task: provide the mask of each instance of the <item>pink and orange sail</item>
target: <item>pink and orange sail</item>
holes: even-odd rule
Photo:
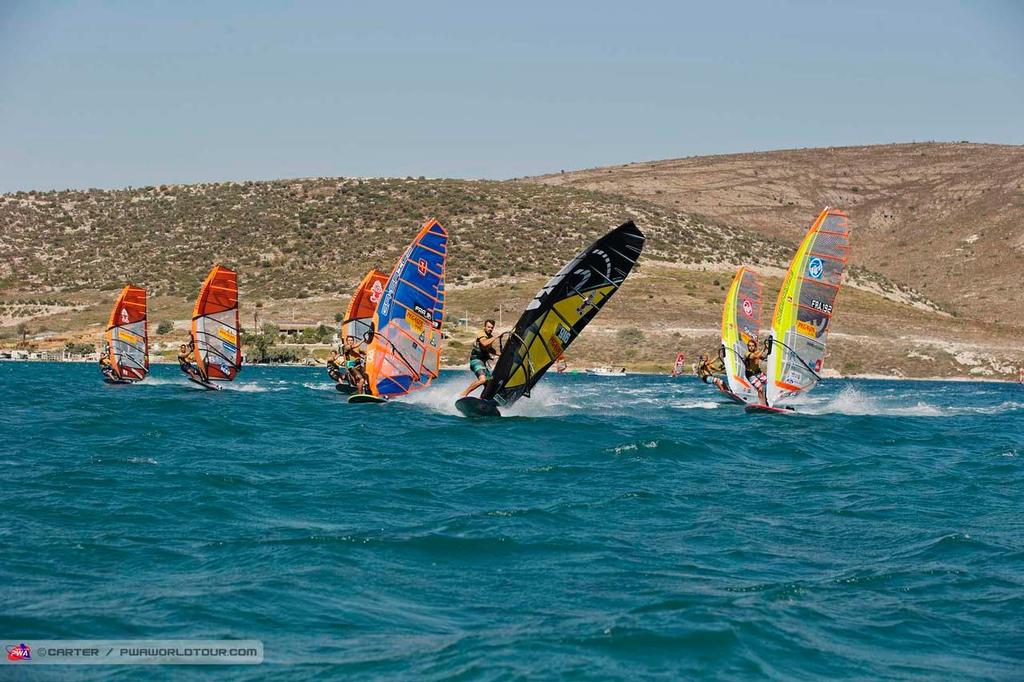
[[[147,302],[145,289],[128,284],[121,291],[112,309],[105,334],[108,358],[115,375],[123,381],[142,381],[149,372]]]
[[[191,335],[194,343],[194,359],[201,372],[207,379],[232,381],[241,367],[242,356],[239,336],[240,330],[238,299],[237,273],[221,265],[215,265],[204,281],[193,311]]]
[[[347,308],[341,323],[341,336],[343,340],[351,337],[358,341],[364,351],[372,336],[372,319],[377,306],[382,297],[389,278],[388,274],[374,268],[367,273],[358,286]]]

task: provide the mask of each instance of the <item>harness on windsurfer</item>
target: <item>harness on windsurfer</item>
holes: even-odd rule
[[[493,336],[495,322],[492,318],[484,321],[483,333],[475,339],[470,356],[469,367],[475,378],[460,396],[466,397],[479,387],[484,385],[491,376],[490,365],[499,352],[500,336]]]
[[[745,376],[749,383],[754,387],[757,392],[759,400],[762,405],[767,405],[765,390],[767,382],[767,378],[761,367],[761,363],[767,353],[767,350],[759,349],[757,343],[754,339],[750,339],[747,344],[747,352],[743,359]]]

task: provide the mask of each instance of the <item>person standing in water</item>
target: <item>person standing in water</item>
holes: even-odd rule
[[[747,352],[743,359],[745,371],[745,375],[749,383],[754,387],[757,392],[760,404],[767,406],[767,403],[765,390],[767,381],[767,377],[762,370],[761,363],[764,359],[764,351],[758,349],[757,343],[754,339],[750,339],[747,344]]]
[[[473,374],[475,379],[460,396],[467,397],[475,390],[486,383],[491,376],[490,363],[499,353],[499,347],[500,336],[494,336],[495,320],[489,319],[484,321],[483,333],[476,338],[470,356],[470,370]]]

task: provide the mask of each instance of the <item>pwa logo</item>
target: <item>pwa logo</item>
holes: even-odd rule
[[[10,646],[6,646],[7,657],[9,661],[18,661],[31,660],[30,647],[24,643],[19,643],[21,644]]]
[[[809,276],[815,279],[821,279],[823,274],[823,263],[820,258],[814,257],[809,260],[807,270]]]
[[[375,303],[379,301],[380,297],[383,293],[383,287],[379,280],[375,280],[371,285],[370,294],[370,302]]]

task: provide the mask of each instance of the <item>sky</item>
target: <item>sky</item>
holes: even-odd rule
[[[774,149],[939,140],[1024,144],[1024,1],[789,2],[407,2],[31,2],[0,0],[0,192],[319,176],[414,176],[500,179],[644,160]]]

